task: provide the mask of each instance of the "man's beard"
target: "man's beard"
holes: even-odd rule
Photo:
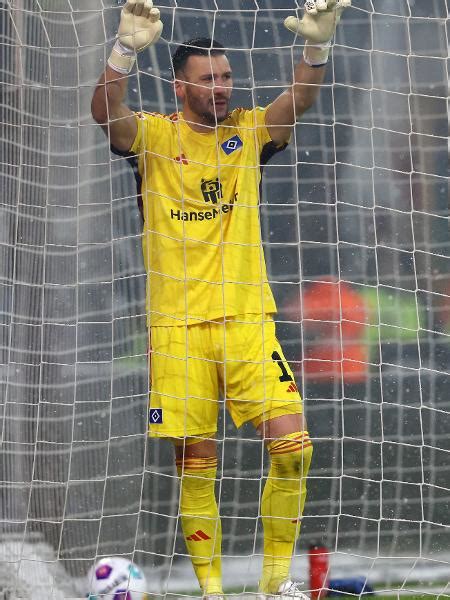
[[[214,103],[212,103],[212,110],[210,110],[203,105],[203,102],[199,102],[196,98],[194,98],[187,93],[187,97],[190,109],[197,115],[201,118],[202,122],[206,125],[213,127],[222,122],[227,118],[228,112],[229,100],[225,98],[221,98],[221,100],[225,100],[226,104],[225,106],[226,110],[224,110],[223,114],[218,115],[214,109]]]

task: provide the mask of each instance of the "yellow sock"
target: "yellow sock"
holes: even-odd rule
[[[303,513],[306,496],[306,477],[310,466],[312,455],[312,444],[307,431],[289,434],[280,439],[275,440],[268,445],[268,450],[271,457],[271,465],[262,498],[261,510],[264,532],[264,555],[262,577],[260,583],[260,592],[268,594],[273,594],[277,592],[280,584],[288,578],[295,543],[300,531],[300,518]]]
[[[222,594],[221,556],[221,542],[222,538],[221,525],[215,494],[215,481],[217,470],[217,458],[201,458],[195,457],[177,461],[178,474],[181,478],[180,508],[182,527],[188,552],[191,557],[192,563],[201,588],[204,594]]]

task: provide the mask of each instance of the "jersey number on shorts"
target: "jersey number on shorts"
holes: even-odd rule
[[[283,361],[279,353],[280,352],[274,351],[271,356],[271,357],[278,365],[282,373],[279,379],[280,382],[293,381],[293,377],[289,374]]]

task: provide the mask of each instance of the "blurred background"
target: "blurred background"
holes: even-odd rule
[[[319,543],[373,574],[382,559],[410,557],[410,578],[417,580],[416,566],[450,563],[450,414],[448,401],[450,353],[450,265],[447,122],[448,3],[442,1],[355,0],[339,27],[321,98],[297,125],[290,147],[265,166],[261,217],[269,276],[278,304],[277,331],[298,379],[315,448],[306,512],[297,553],[300,567],[310,544]],[[177,480],[170,446],[146,440],[147,370],[145,318],[145,281],[140,243],[141,223],[133,173],[126,160],[110,154],[107,140],[90,116],[90,98],[111,49],[121,7],[111,0],[0,0],[0,188],[0,431],[0,565],[14,567],[24,579],[29,565],[44,562],[63,573],[61,587],[82,577],[98,555],[125,554],[146,568],[155,591],[180,588],[193,584],[177,522]],[[284,29],[281,22],[298,7],[294,0],[164,0],[158,4],[164,24],[163,40],[139,57],[138,72],[130,75],[128,104],[133,108],[171,113],[176,109],[171,82],[170,57],[179,42],[198,36],[215,37],[227,47],[235,78],[234,106],[266,105],[291,81],[293,64],[301,58],[301,41]],[[250,427],[236,431],[226,414],[221,416],[219,431],[221,465],[220,502],[224,532],[223,552],[248,584],[257,581],[262,539],[257,506],[268,461]],[[393,590],[399,574],[384,570]]]

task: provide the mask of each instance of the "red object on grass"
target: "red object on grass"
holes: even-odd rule
[[[311,593],[311,600],[317,600],[324,598],[327,594],[327,588],[329,564],[329,552],[326,547],[314,545],[309,548],[309,568],[310,582],[309,586]]]

